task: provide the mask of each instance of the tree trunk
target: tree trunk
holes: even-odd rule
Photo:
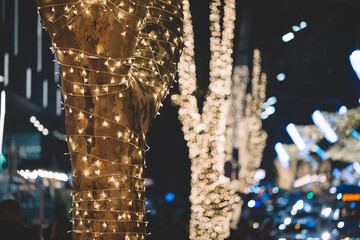
[[[73,191],[73,239],[124,239],[129,240],[146,239],[144,169],[145,165],[145,155],[147,148],[145,136],[152,121],[158,112],[161,102],[165,98],[174,76],[182,47],[182,12],[180,0],[174,0],[167,2],[159,0],[72,0],[65,4],[62,0],[37,0],[38,10],[41,15],[42,23],[52,40],[52,50],[57,54],[60,71],[66,118],[65,119],[67,138],[72,167]]]

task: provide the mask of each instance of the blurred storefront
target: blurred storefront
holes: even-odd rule
[[[64,214],[69,208],[71,199],[70,192],[71,187],[70,170],[70,161],[64,154],[67,150],[64,126],[64,116],[61,110],[61,92],[57,85],[59,84],[58,67],[51,61],[56,58],[49,49],[51,44],[43,29],[33,1],[3,0],[1,6],[1,32],[7,34],[1,34],[0,41],[1,46],[0,51],[0,82],[1,102],[0,133],[1,137],[0,174],[0,200],[11,198],[17,200],[21,206],[21,219],[22,223],[38,225],[40,222],[52,224],[57,214]]]

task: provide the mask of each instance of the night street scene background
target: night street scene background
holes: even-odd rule
[[[240,176],[243,159],[252,160],[251,156],[260,154],[259,165],[245,185],[245,189],[235,189],[232,197],[243,201],[232,209],[236,213],[227,226],[230,230],[229,240],[291,239],[348,240],[360,240],[360,53],[359,49],[360,39],[360,0],[236,0],[236,16],[232,51],[233,67],[247,66],[250,80],[244,91],[257,100],[253,85],[254,50],[261,54],[261,72],[266,74],[267,80],[265,98],[256,117],[268,137],[264,139],[263,147],[252,146],[244,147],[251,136],[240,141],[240,146],[231,148],[230,158],[225,161],[222,178],[230,185],[247,177]],[[20,205],[20,223],[29,228],[29,239],[53,240],[54,223],[64,221],[66,230],[71,230],[72,187],[71,168],[65,132],[65,122],[60,85],[59,67],[51,50],[51,41],[41,24],[35,1],[25,0],[1,0],[0,75],[1,92],[0,137],[0,201],[14,198]],[[192,161],[189,155],[189,145],[184,137],[183,125],[179,118],[179,104],[176,100],[182,94],[177,80],[173,85],[149,131],[147,144],[151,148],[146,154],[146,215],[148,240],[176,240],[199,239],[190,237],[192,204],[189,198],[192,189],[191,172]],[[210,60],[211,56],[210,43],[209,0],[189,0],[193,27],[197,86],[194,94],[199,110],[205,105],[211,77]],[[3,216],[0,216],[0,240],[5,225]],[[222,9],[226,1],[220,1],[220,16],[225,15]],[[250,123],[241,127],[251,129]]]

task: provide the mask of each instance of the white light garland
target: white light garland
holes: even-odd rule
[[[56,172],[45,170],[40,169],[36,170],[32,170],[26,169],[24,170],[22,169],[17,171],[20,175],[26,179],[35,179],[39,177],[44,178],[50,179],[54,179],[60,181],[64,181],[64,182],[68,181],[69,178],[67,174],[60,172]]]
[[[253,68],[251,84],[251,93],[247,94],[245,104],[244,115],[239,118],[236,122],[237,125],[235,134],[237,142],[234,142],[234,148],[238,149],[238,163],[240,168],[238,173],[239,183],[238,190],[247,194],[250,186],[254,185],[254,176],[256,171],[260,166],[263,154],[263,151],[266,145],[267,134],[262,128],[262,121],[260,117],[262,111],[262,107],[266,98],[266,88],[267,82],[265,73],[261,73],[261,58],[259,50],[254,50],[253,63]]]
[[[189,149],[189,155],[192,161],[191,188],[192,186],[190,199],[191,203],[190,239],[225,239],[229,234],[229,225],[232,208],[232,203],[241,201],[239,196],[234,197],[235,191],[229,188],[229,180],[224,177],[225,149],[225,134],[227,117],[230,106],[229,96],[231,91],[232,53],[234,31],[235,9],[235,0],[224,0],[223,29],[221,33],[220,20],[220,14],[221,0],[210,1],[210,50],[211,54],[210,63],[210,80],[209,91],[201,115],[197,106],[197,100],[194,94],[196,90],[196,69],[194,57],[194,38],[189,1],[183,0],[184,14],[184,38],[185,48],[179,64],[179,80],[180,96],[173,95],[172,100],[180,105],[179,118],[183,125],[183,130]]]
[[[255,48],[253,59],[253,69],[251,83],[251,93],[246,94],[248,83],[250,78],[249,71],[247,66],[239,66],[234,68],[233,76],[232,97],[231,110],[228,115],[228,123],[226,135],[226,160],[232,162],[232,172],[231,177],[232,181],[230,185],[232,190],[237,192],[248,193],[250,186],[257,184],[255,178],[255,174],[261,163],[264,148],[266,144],[267,134],[262,128],[261,111],[265,100],[266,92],[266,74],[261,72],[261,62],[260,51]],[[236,229],[241,213],[242,201],[232,203],[233,214],[231,218],[231,228]],[[233,159],[233,151],[235,148],[238,152],[238,159]]]

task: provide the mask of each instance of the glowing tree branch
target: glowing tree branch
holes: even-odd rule
[[[231,103],[231,107],[227,118],[226,139],[225,154],[226,152],[226,162],[231,164],[231,169],[232,169],[230,177],[232,181],[230,186],[232,186],[234,191],[239,192],[239,186],[241,186],[237,178],[238,159],[234,159],[233,154],[234,149],[239,147],[236,144],[240,142],[239,137],[240,129],[238,129],[239,125],[238,123],[240,122],[244,115],[245,101],[246,92],[249,80],[249,73],[248,66],[235,66],[233,70],[232,78]],[[243,200],[232,202],[232,214],[230,222],[230,228],[237,229],[238,222],[240,218],[242,208]]]
[[[240,201],[239,197],[233,198],[235,191],[229,189],[226,184],[230,181],[224,177],[225,149],[225,139],[226,119],[229,109],[229,97],[231,85],[233,36],[235,15],[235,0],[224,0],[223,29],[221,33],[220,14],[221,0],[210,0],[210,29],[211,33],[210,44],[211,57],[210,62],[210,80],[209,91],[201,115],[197,106],[197,100],[194,95],[196,88],[196,70],[194,56],[194,37],[191,18],[190,8],[188,0],[183,0],[184,12],[184,38],[185,48],[179,66],[179,80],[180,96],[173,96],[173,100],[180,105],[179,118],[183,125],[183,130],[189,149],[189,155],[192,161],[191,192],[190,200],[192,204],[190,226],[190,239],[225,239],[229,234],[229,226],[231,206],[230,201]]]
[[[235,146],[238,150],[238,161],[240,169],[238,174],[239,184],[239,190],[242,192],[248,192],[249,187],[254,184],[254,176],[256,171],[260,166],[263,154],[263,151],[266,145],[267,134],[262,128],[262,121],[260,117],[265,99],[266,95],[266,74],[261,72],[261,59],[259,50],[254,50],[253,66],[253,70],[251,84],[251,94],[246,95],[245,115],[237,122],[236,133],[238,142],[235,142]]]
[[[249,80],[249,73],[248,66],[235,66],[233,70],[232,78],[231,103],[231,107],[227,118],[226,141],[226,146],[225,150],[226,154],[226,162],[231,162],[232,166],[231,179],[237,179],[237,174],[236,170],[238,165],[237,161],[233,157],[233,152],[234,148],[239,148],[240,141],[239,136],[241,132],[241,129],[239,129],[239,124],[244,115],[245,101],[246,92]]]
[[[57,55],[60,71],[66,117],[65,121],[69,153],[71,159],[73,180],[73,239],[104,239],[131,240],[146,239],[144,170],[147,147],[145,136],[172,82],[182,47],[182,16],[181,1],[145,0],[37,0],[38,10],[41,16],[42,22],[52,41],[52,49]]]
[[[248,66],[239,66],[234,68],[233,77],[231,110],[228,116],[228,122],[226,138],[226,160],[232,162],[233,169],[231,178],[233,190],[237,192],[248,193],[249,187],[255,183],[254,175],[261,163],[263,153],[266,143],[267,135],[262,128],[262,121],[260,117],[265,99],[266,93],[266,75],[261,72],[261,59],[259,50],[254,50],[252,79],[251,84],[251,93],[246,94],[249,78],[250,80]],[[233,204],[233,213],[231,221],[231,228],[236,229],[241,213],[242,201]],[[233,160],[233,149],[238,149],[238,159]],[[234,170],[238,169],[239,166],[240,168],[237,174]]]

